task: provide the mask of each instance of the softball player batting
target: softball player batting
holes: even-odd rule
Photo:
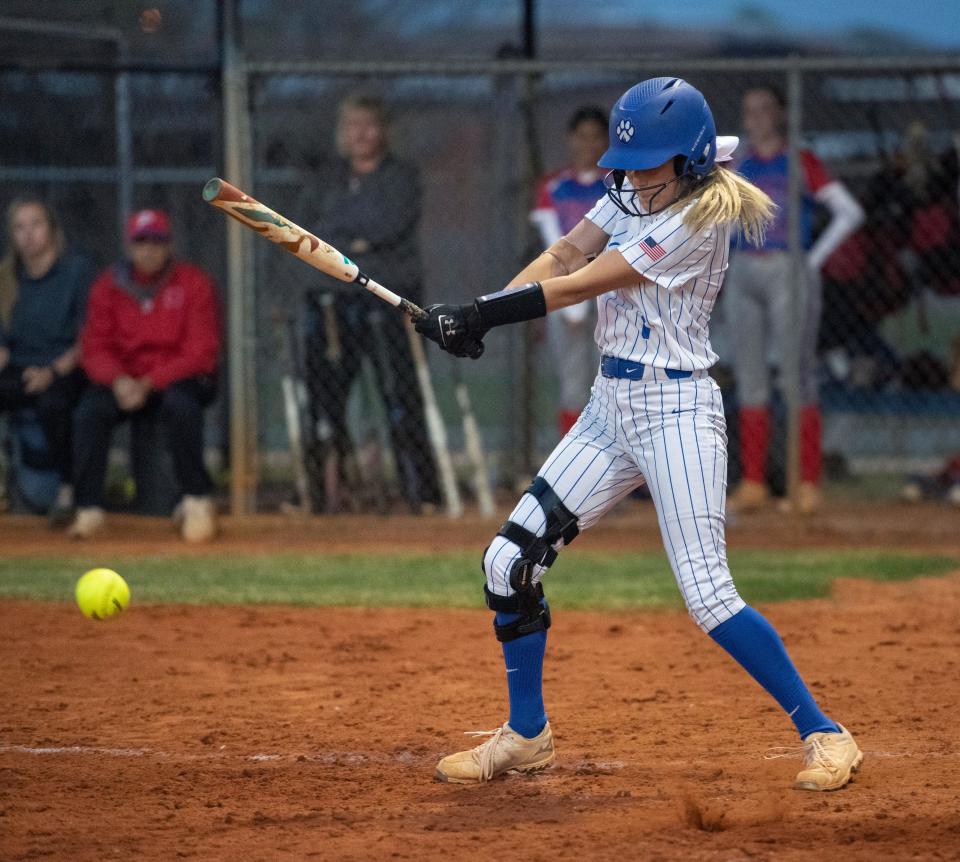
[[[810,790],[832,790],[845,786],[864,758],[850,733],[821,712],[769,622],[739,597],[726,562],[724,527],[727,454],[721,394],[707,372],[717,359],[708,338],[709,317],[724,277],[732,227],[738,224],[748,238],[759,240],[774,211],[769,197],[737,174],[716,166],[716,134],[712,114],[702,94],[682,79],[663,77],[640,82],[620,97],[609,118],[609,148],[598,164],[610,170],[607,193],[575,228],[525,268],[506,290],[478,298],[471,306],[434,305],[416,329],[453,355],[478,358],[483,351],[483,337],[490,328],[531,319],[591,297],[599,302],[596,338],[602,358],[589,403],[570,432],[563,438],[483,555],[487,606],[495,612],[494,630],[503,647],[510,700],[510,719],[476,748],[444,757],[435,770],[438,779],[459,783],[483,782],[509,770],[530,771],[547,766],[556,756],[542,697],[542,667],[550,615],[540,578],[565,547],[644,480],[649,485],[672,569],[692,618],[770,694],[793,721],[803,742],[805,760],[794,786]]]

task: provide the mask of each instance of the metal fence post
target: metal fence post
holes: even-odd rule
[[[133,159],[131,114],[130,73],[121,70],[116,76],[114,85],[115,107],[118,223],[122,233],[127,217],[131,214],[133,194]],[[122,63],[126,61],[126,50],[123,42],[117,41]]]
[[[257,432],[255,360],[254,347],[254,260],[249,231],[233,220],[226,220],[228,358],[230,429],[230,469],[231,511],[235,516],[254,512],[257,475],[256,454]],[[242,189],[250,189],[252,178],[252,150],[247,72],[239,49],[238,12],[236,0],[224,0],[222,8],[222,82],[224,113],[224,160],[225,176]]]
[[[534,191],[543,172],[543,162],[535,120],[535,109],[538,90],[539,76],[533,73],[522,76],[522,111],[526,156],[517,203],[517,237],[523,239],[518,243],[521,259],[514,262],[517,270],[527,263],[525,257],[530,253],[532,226],[529,216],[530,207],[534,197]],[[537,379],[537,348],[534,322],[527,322],[523,328],[523,344],[521,386],[520,467],[524,476],[535,476],[538,465],[536,454],[536,424],[539,405]]]
[[[522,80],[515,72],[492,76],[492,88],[496,105],[500,106],[494,118],[494,135],[490,174],[495,193],[496,214],[491,235],[494,247],[499,252],[492,258],[489,282],[498,286],[504,286],[517,271],[516,263],[519,257],[518,220],[518,190],[521,184],[518,151],[520,144],[518,129],[522,118],[520,113]],[[526,335],[523,326],[505,328],[503,335],[508,366],[505,374],[506,390],[504,456],[499,475],[508,477],[511,489],[526,469],[522,449],[514,443],[523,433],[525,413],[523,403],[524,384],[523,375]]]
[[[783,347],[783,389],[787,410],[787,433],[786,462],[787,497],[797,507],[800,479],[800,415],[802,398],[800,372],[802,341],[804,327],[802,323],[806,310],[805,252],[802,240],[802,167],[800,161],[800,150],[803,118],[802,109],[803,87],[802,74],[798,55],[793,55],[790,59],[787,74],[788,192],[788,233],[790,260],[790,320],[795,324],[787,328],[787,342]]]

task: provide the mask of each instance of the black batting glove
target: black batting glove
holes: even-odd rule
[[[458,357],[476,359],[484,353],[483,338],[488,330],[482,324],[475,304],[463,305],[436,304],[425,308],[426,316],[415,321],[415,328],[417,332],[436,343],[444,350]]]
[[[442,349],[459,357],[479,358],[484,349],[482,339],[491,328],[535,319],[546,315],[546,300],[542,286],[538,281],[480,297],[469,305],[432,305],[425,309],[426,316],[415,322],[415,328],[421,334],[437,343]]]

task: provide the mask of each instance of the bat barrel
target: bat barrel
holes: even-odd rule
[[[225,181],[219,178],[212,178],[205,183],[202,192],[203,199],[208,202],[211,202],[218,199],[225,184]]]
[[[243,202],[250,203],[257,203],[255,201],[235,186],[223,179],[215,177],[206,182],[201,193],[205,201],[212,204],[223,202],[239,203]]]

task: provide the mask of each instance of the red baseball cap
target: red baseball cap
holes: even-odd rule
[[[164,211],[156,209],[144,209],[133,213],[127,221],[126,230],[126,236],[129,241],[136,241],[146,239],[151,239],[165,242],[171,239],[171,227],[169,217]]]

